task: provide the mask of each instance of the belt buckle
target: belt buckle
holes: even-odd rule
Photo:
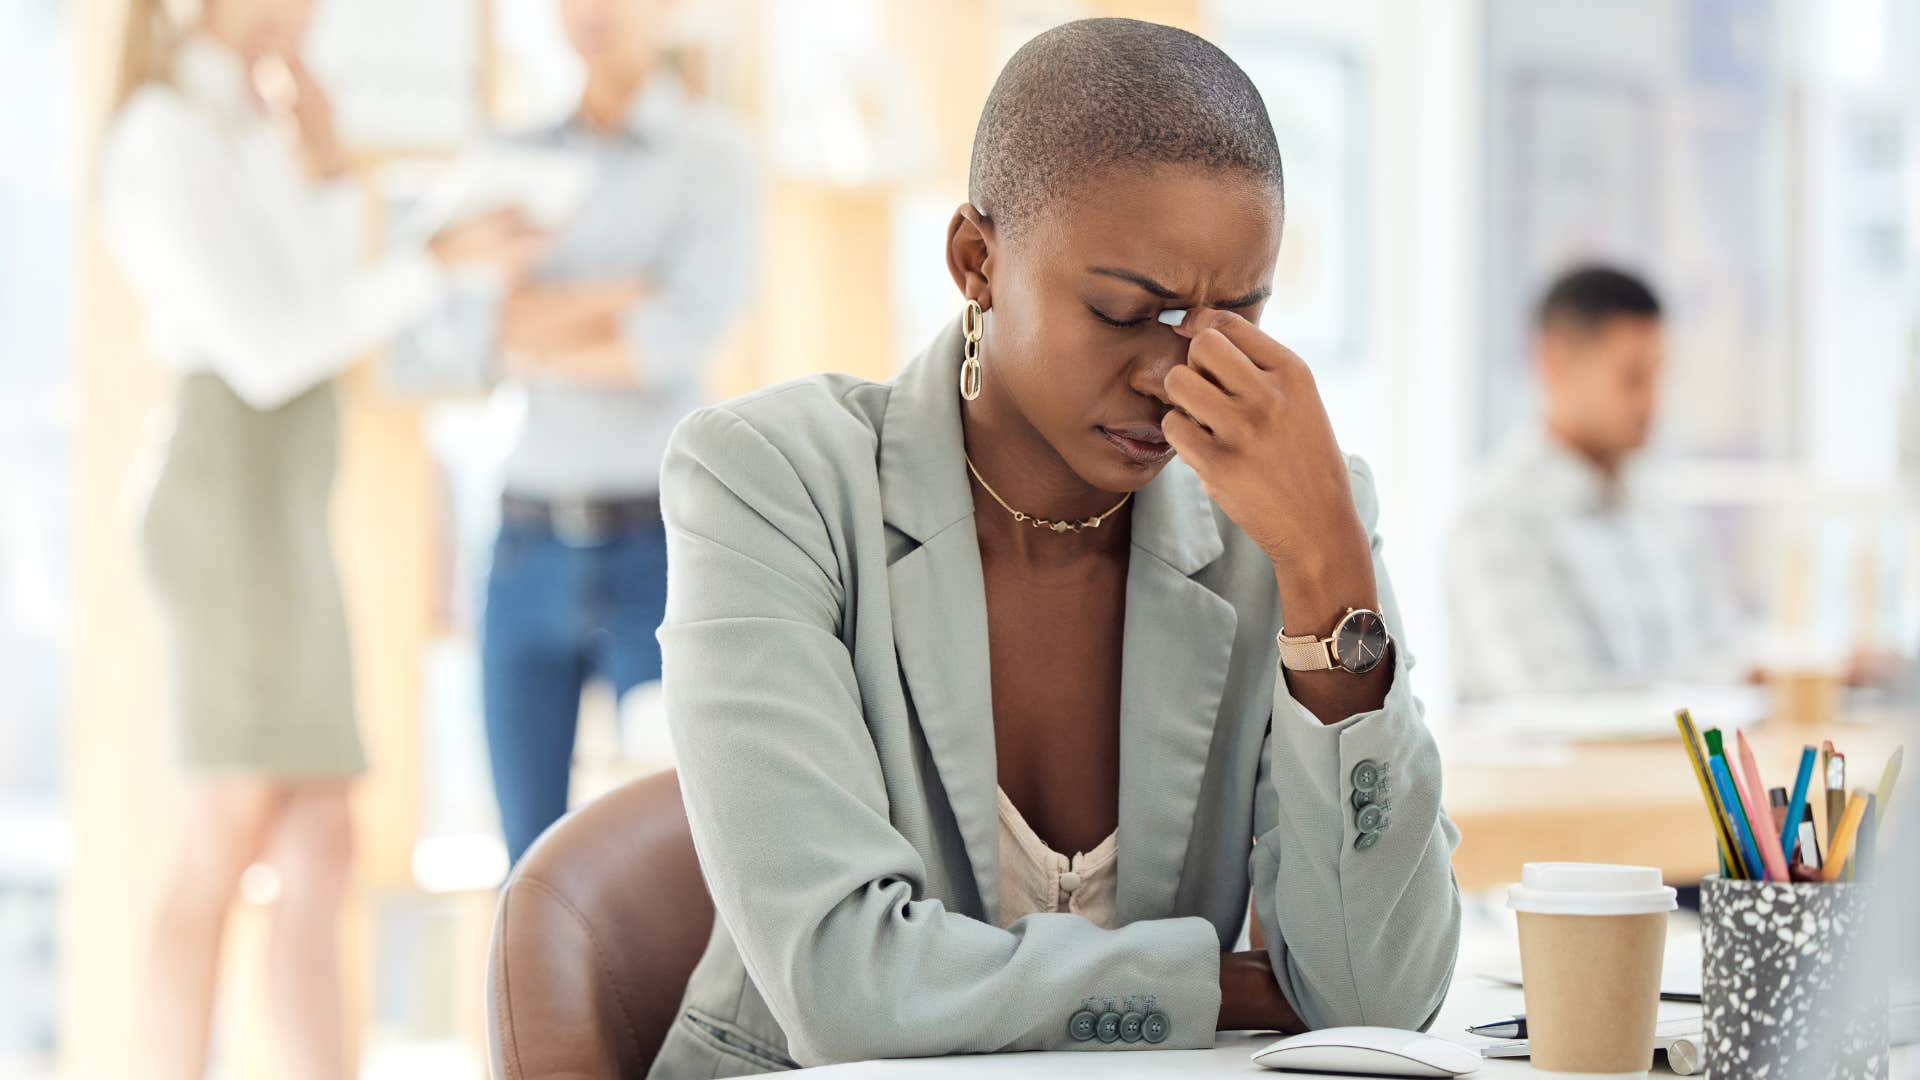
[[[605,542],[607,531],[606,515],[587,500],[557,500],[550,504],[550,521],[555,537],[565,546],[577,548],[597,547]]]

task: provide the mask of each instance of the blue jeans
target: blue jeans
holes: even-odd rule
[[[658,522],[625,525],[590,547],[565,544],[545,525],[508,521],[497,536],[487,583],[481,634],[483,708],[494,786],[509,856],[515,863],[543,830],[565,812],[582,686],[590,678],[605,678],[621,696],[636,685],[660,678],[662,661],[655,633],[664,616],[667,580],[665,528]]]

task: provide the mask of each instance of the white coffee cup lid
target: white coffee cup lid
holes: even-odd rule
[[[1540,914],[1619,915],[1667,912],[1677,908],[1676,889],[1663,885],[1661,871],[1654,867],[1584,863],[1528,863],[1523,866],[1522,882],[1509,887],[1508,907],[1515,911]]]

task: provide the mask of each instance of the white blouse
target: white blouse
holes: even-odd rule
[[[999,923],[1004,929],[1022,917],[1038,912],[1065,912],[1083,916],[1101,928],[1116,928],[1117,830],[1090,851],[1069,857],[1054,851],[1036,835],[1003,790],[996,791],[1000,829],[1000,886]]]
[[[244,63],[232,51],[202,36],[183,44],[170,82],[144,86],[131,97],[114,121],[101,162],[100,196],[108,243],[143,307],[152,348],[160,362],[177,371],[212,371],[254,408],[270,410],[331,377],[369,349],[430,311],[444,294],[445,277],[431,256],[419,251],[361,265],[356,194],[347,182],[315,183],[302,172],[295,149],[251,101]]]

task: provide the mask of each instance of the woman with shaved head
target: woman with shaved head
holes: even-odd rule
[[[1281,160],[1263,102],[1243,72],[1217,48],[1186,31],[1105,18],[1052,29],[1020,49],[992,89],[977,130],[968,198],[949,222],[944,254],[963,309],[949,329],[889,383],[828,374],[785,384],[695,414],[677,429],[662,472],[671,584],[663,640],[667,702],[693,834],[720,918],[653,1076],[735,1075],[843,1060],[1022,1050],[1128,1051],[1212,1046],[1217,1031],[1364,1024],[1424,1028],[1447,994],[1460,912],[1448,861],[1458,835],[1442,814],[1440,763],[1409,681],[1411,663],[1382,561],[1370,472],[1340,451],[1305,361],[1256,325],[1273,279],[1285,212]],[[1236,952],[1250,903],[1264,947]]]

